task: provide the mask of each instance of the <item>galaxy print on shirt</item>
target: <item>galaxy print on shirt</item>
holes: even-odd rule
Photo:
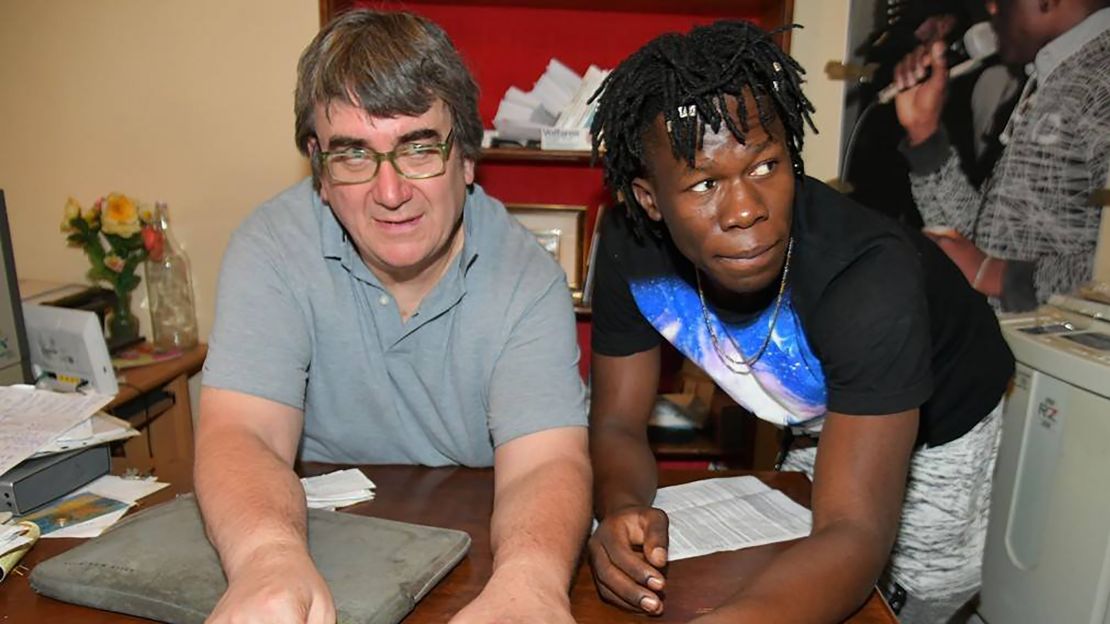
[[[827,394],[823,372],[807,341],[791,301],[789,289],[785,294],[772,338],[765,352],[749,374],[736,373],[729,369],[717,353],[705,324],[698,294],[695,288],[676,276],[634,279],[630,284],[631,292],[643,316],[661,335],[701,368],[738,403],[759,417],[778,425],[802,426],[811,430],[819,429],[826,411]],[[746,354],[756,354],[766,337],[768,324],[774,308],[773,304],[746,325],[725,324],[710,310],[710,322],[714,324],[722,352],[737,361],[739,356],[726,336],[726,331]]]

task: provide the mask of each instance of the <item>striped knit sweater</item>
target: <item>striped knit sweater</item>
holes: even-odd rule
[[[990,177],[978,191],[961,171],[959,160],[943,131],[918,146],[903,149],[911,165],[912,193],[926,224],[953,226],[988,255],[1008,260],[1001,299],[991,303],[1004,310],[1031,309],[1056,292],[1067,292],[1091,277],[1101,211],[1089,201],[1093,192],[1106,186],[1110,155],[1110,9],[1102,9],[1039,50],[1025,90],[1002,136],[1005,147]]]

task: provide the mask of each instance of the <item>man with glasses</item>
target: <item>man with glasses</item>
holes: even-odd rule
[[[443,30],[423,18],[404,13],[357,11],[343,15],[321,31],[300,58],[295,102],[297,147],[311,160],[313,176],[260,206],[235,233],[224,258],[200,404],[195,480],[208,534],[219,553],[230,584],[211,622],[333,622],[336,614],[326,584],[309,557],[305,535],[305,497],[292,467],[296,460],[352,464],[381,463],[495,466],[495,503],[491,520],[493,574],[481,595],[454,617],[456,622],[571,622],[567,590],[588,521],[590,472],[586,446],[584,391],[578,372],[574,320],[564,274],[533,238],[473,182],[482,131],[474,82]]]

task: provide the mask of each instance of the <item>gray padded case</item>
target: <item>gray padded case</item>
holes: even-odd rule
[[[37,565],[29,578],[35,591],[59,600],[176,624],[202,624],[228,586],[216,553],[204,533],[199,511],[192,496],[184,496],[132,515],[101,536]],[[444,576],[467,554],[471,540],[464,532],[341,513],[309,509],[308,513],[309,541],[312,558],[329,585],[341,624],[396,624]]]

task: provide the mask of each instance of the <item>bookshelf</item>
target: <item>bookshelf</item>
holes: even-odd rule
[[[406,10],[426,16],[445,28],[472,71],[480,87],[479,113],[489,129],[503,93],[512,85],[528,91],[551,58],[556,58],[581,74],[591,63],[610,69],[653,37],[666,32],[683,31],[721,19],[748,19],[769,30],[792,22],[795,0],[320,0],[321,24],[347,9],[364,7],[385,10]],[[589,152],[496,147],[484,150],[477,171],[477,181],[493,196],[506,203],[587,205],[585,244],[591,240],[598,206],[612,202],[603,184],[600,168],[592,166]],[[588,308],[576,308],[582,372],[586,376],[590,357],[590,314]],[[789,33],[781,33],[779,42],[789,50]]]
[[[567,150],[545,150],[529,148],[498,147],[496,148],[486,148],[482,150],[481,162],[556,162],[573,163],[581,165],[591,165],[591,153],[587,151]]]

